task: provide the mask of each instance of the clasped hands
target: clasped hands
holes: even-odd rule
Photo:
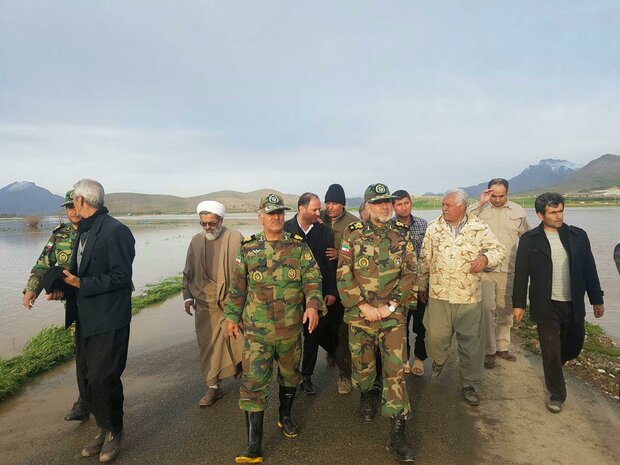
[[[396,307],[398,306],[398,303],[393,301],[389,301],[389,303],[378,307],[375,307],[367,303],[362,303],[359,307],[365,319],[370,322],[374,321],[378,321],[382,319],[391,315],[393,313],[388,309],[389,305]]]

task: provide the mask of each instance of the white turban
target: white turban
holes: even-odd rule
[[[206,200],[208,201],[203,201],[199,203],[196,210],[198,215],[202,212],[206,212],[215,214],[219,216],[220,218],[224,218],[225,213],[225,209],[224,205],[216,201]]]

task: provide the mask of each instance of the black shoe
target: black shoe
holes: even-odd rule
[[[311,376],[303,376],[303,379],[301,384],[301,388],[303,392],[307,395],[316,395],[316,390],[314,386],[312,381]]]
[[[444,366],[442,363],[441,365],[436,363],[437,362],[433,361],[432,366],[432,371],[431,376],[432,378],[436,378],[439,377],[442,372]]]
[[[71,410],[65,415],[64,420],[67,421],[83,421],[88,420],[90,416],[90,412],[84,401],[82,401],[80,397],[73,405]]]
[[[106,430],[101,429],[94,439],[89,442],[89,443],[85,445],[81,452],[82,457],[89,457],[99,455],[106,438],[107,432]]]
[[[361,392],[359,411],[361,418],[366,421],[369,421],[373,419],[376,413],[375,395],[373,391],[369,390],[370,391]]]
[[[406,441],[404,436],[405,426],[405,420],[397,418],[392,418],[392,428],[390,434],[388,443],[386,447],[387,451],[397,460],[403,462],[415,462],[415,455],[411,446]]]
[[[279,393],[279,399],[280,403],[279,410],[278,427],[282,429],[284,435],[288,438],[293,438],[298,436],[299,432],[297,427],[293,422],[291,418],[291,410],[296,391],[296,387],[290,387],[280,386]]]
[[[246,420],[246,428],[248,436],[248,449],[238,454],[235,459],[235,463],[262,463],[263,459],[262,447],[263,425],[264,411],[254,412],[245,412]]]
[[[480,404],[480,400],[478,395],[475,390],[472,386],[466,386],[462,388],[462,396],[466,403],[472,406],[476,406]]]
[[[120,450],[120,446],[123,435],[123,429],[117,432],[108,431],[105,436],[105,440],[103,444],[100,452],[99,457],[100,462],[108,462],[113,460],[118,454]]]

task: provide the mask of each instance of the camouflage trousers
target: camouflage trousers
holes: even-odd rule
[[[403,324],[385,328],[368,327],[349,324],[349,344],[352,361],[352,386],[363,392],[370,390],[375,380],[376,372],[375,350],[378,346],[382,359],[382,372],[383,378],[381,412],[384,417],[408,419],[411,417],[411,409],[404,376],[404,365],[406,361],[406,342]]]
[[[280,386],[291,387],[297,387],[301,380],[300,370],[301,352],[301,333],[292,337],[258,337],[252,334],[245,333],[242,365],[243,369],[243,376],[240,391],[239,407],[243,410],[253,412],[266,410],[269,393],[269,386],[271,382],[273,373],[273,362],[276,361],[278,368],[277,379]]]

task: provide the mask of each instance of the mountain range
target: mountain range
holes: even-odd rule
[[[620,186],[620,155],[606,154],[590,162],[582,168],[565,160],[553,159],[544,159],[537,164],[528,166],[518,175],[509,179],[510,193],[530,196],[546,191],[554,191],[562,193],[586,192]],[[125,214],[193,213],[198,203],[203,200],[217,200],[224,204],[229,212],[237,212],[256,211],[261,198],[273,191],[283,196],[285,204],[293,208],[297,205],[298,194],[285,194],[273,189],[262,189],[250,192],[241,192],[225,190],[187,198],[168,195],[129,193],[112,193],[105,196],[105,204],[112,213]],[[15,215],[20,216],[32,214],[52,215],[60,211],[64,197],[56,195],[32,182],[23,181],[10,184],[0,189],[0,215],[6,216]],[[479,184],[465,188],[469,197],[476,197],[486,188],[488,180]],[[358,207],[362,199],[358,197],[347,198],[347,207]]]

